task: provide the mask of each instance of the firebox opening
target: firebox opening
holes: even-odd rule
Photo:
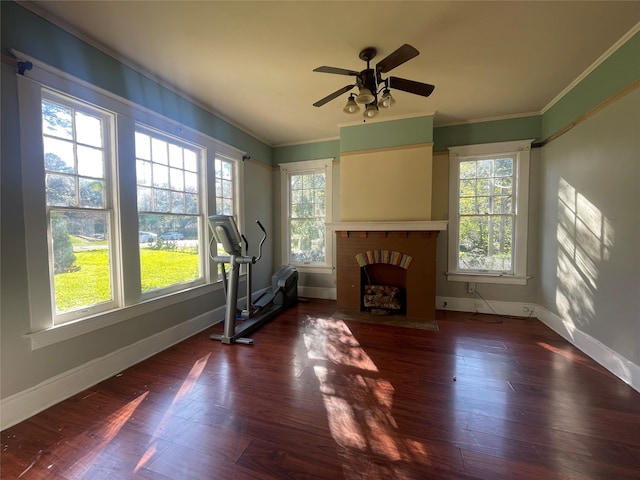
[[[401,267],[395,265],[384,263],[375,263],[361,267],[360,296],[361,301],[360,306],[360,310],[380,314],[406,315],[406,294],[405,296],[407,270]]]

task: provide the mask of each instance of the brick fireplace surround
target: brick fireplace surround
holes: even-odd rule
[[[378,263],[386,267],[399,263],[387,259],[390,252],[411,257],[408,267],[404,269],[399,266],[377,270],[376,282],[384,283],[386,275],[390,285],[397,286],[398,281],[403,283],[406,318],[430,320],[435,319],[436,275],[436,244],[438,232],[446,229],[447,222],[433,221],[416,222],[350,222],[330,224],[330,228],[335,231],[336,245],[336,281],[337,309],[346,312],[358,312],[362,310],[361,268],[358,259],[362,262],[363,255],[376,253],[385,260],[367,262],[367,268],[375,269]]]

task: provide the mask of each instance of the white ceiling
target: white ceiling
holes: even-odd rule
[[[347,93],[319,108],[311,104],[353,81],[353,77],[313,72],[314,68],[324,65],[359,71],[367,66],[357,55],[364,47],[375,46],[379,52],[372,65],[406,42],[418,49],[421,54],[388,74],[435,85],[434,94],[426,98],[399,91],[392,92],[397,101],[391,110],[381,110],[380,120],[435,113],[435,125],[539,113],[640,22],[640,2],[599,1],[353,1],[48,1],[22,2],[22,4],[177,91],[272,146],[335,138],[339,136],[339,125],[362,121],[361,114],[349,115],[342,112]]]

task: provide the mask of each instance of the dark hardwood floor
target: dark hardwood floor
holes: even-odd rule
[[[223,345],[208,338],[211,328],[1,433],[1,479],[315,479],[536,479],[640,479],[640,394],[624,384],[535,319],[517,319],[439,311],[437,332],[327,319],[335,308],[335,302],[315,300],[298,303],[253,334],[255,345]]]

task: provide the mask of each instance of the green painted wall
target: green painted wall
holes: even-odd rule
[[[582,115],[622,90],[636,80],[640,79],[640,32],[638,32],[578,84],[547,111],[543,114],[542,129],[542,138],[546,139]]]
[[[541,135],[541,125],[542,117],[538,115],[530,116],[499,120],[439,127],[434,127],[434,151],[446,151],[448,147],[455,146],[519,140],[530,138],[538,140]]]
[[[339,159],[340,147],[340,141],[336,139],[327,141],[288,146],[278,147],[274,148],[273,155],[274,166],[284,163],[308,160],[313,160],[330,158]]]
[[[249,153],[251,157],[268,165],[272,165],[272,151],[271,147],[173,92],[165,88],[95,48],[87,44],[44,19],[13,2],[1,1],[0,5],[1,11],[1,37],[2,52],[6,54],[11,49],[15,49],[88,82],[158,113]]]
[[[340,152],[346,152],[371,149],[428,143],[433,142],[433,115],[419,117],[362,124],[340,127]]]

